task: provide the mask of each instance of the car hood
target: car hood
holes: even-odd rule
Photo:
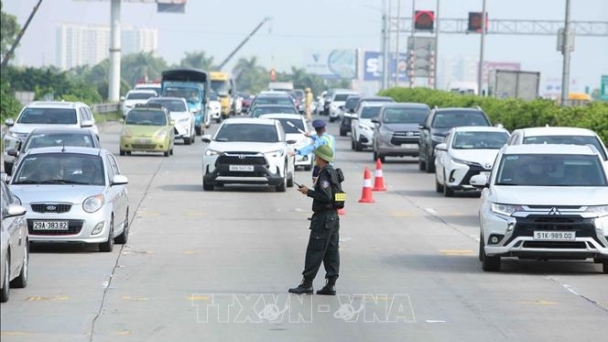
[[[401,123],[383,123],[382,126],[384,128],[391,131],[418,131],[419,129],[419,124]]]
[[[493,202],[504,204],[523,205],[544,205],[549,206],[584,205],[604,205],[608,204],[608,187],[549,187],[527,186],[493,186]]]
[[[362,118],[358,118],[358,123],[364,126],[366,126],[372,128],[374,127],[374,125],[371,120],[372,119]]]
[[[34,129],[43,128],[55,127],[59,126],[66,127],[79,127],[79,125],[75,124],[68,125],[62,124],[61,125],[55,124],[28,124],[16,123],[8,130],[10,131],[17,134],[27,134],[31,133]]]
[[[450,156],[457,159],[474,162],[478,163],[485,167],[486,164],[493,165],[494,162],[499,150],[497,149],[482,149],[460,150],[455,150],[451,149],[450,152]],[[486,167],[486,169],[491,169],[491,165],[490,167]]]
[[[450,129],[451,128],[433,128],[431,129],[432,135],[435,135],[445,137],[449,133]]]
[[[21,200],[23,204],[50,202],[68,202],[74,204],[80,204],[88,197],[97,195],[104,192],[104,186],[80,185],[32,185],[30,184],[26,185],[12,184],[10,187],[11,191]]]
[[[151,126],[131,125],[127,125],[126,124],[125,129],[129,129],[131,132],[133,137],[151,137],[159,131],[160,131],[166,128],[162,126]]]
[[[177,121],[184,118],[189,118],[191,117],[191,113],[187,112],[170,112],[171,119],[175,121]]]
[[[226,142],[212,141],[207,148],[220,152],[252,152],[263,153],[275,151],[280,149],[284,149],[284,143],[280,142],[271,143],[251,142]]]

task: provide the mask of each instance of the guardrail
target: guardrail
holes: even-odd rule
[[[102,103],[100,104],[95,104],[91,106],[91,110],[95,113],[100,114],[108,114],[117,112],[121,110],[121,104],[119,103]]]

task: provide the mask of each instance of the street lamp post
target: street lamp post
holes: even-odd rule
[[[110,51],[110,60],[108,94],[108,100],[111,102],[118,102],[120,94],[121,61],[121,25],[120,21],[121,13],[121,0],[111,0],[111,37],[109,53]]]
[[[486,0],[483,0],[482,8],[481,21],[481,36],[479,61],[478,70],[478,94],[482,96],[483,88],[483,72],[484,58],[485,46],[486,24]]]
[[[436,10],[435,21],[436,25],[435,32],[435,38],[434,71],[434,79],[433,81],[434,85],[434,89],[439,89],[438,84],[438,64],[439,59],[438,58],[439,34],[440,30],[439,25],[440,0],[437,0]]]
[[[571,0],[566,0],[566,5],[565,22],[563,34],[563,44],[562,48],[563,58],[562,79],[561,100],[561,105],[564,106],[568,105],[568,100],[570,80],[571,45],[571,25],[570,21],[571,7]]]

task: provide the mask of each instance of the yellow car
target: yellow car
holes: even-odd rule
[[[166,158],[173,154],[173,150],[175,137],[174,128],[174,122],[172,122],[169,112],[161,106],[148,104],[137,106],[128,112],[120,136],[120,156],[129,155],[133,152],[162,152]]]

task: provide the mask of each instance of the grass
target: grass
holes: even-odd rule
[[[109,122],[114,121],[118,121],[123,118],[122,112],[118,111],[116,112],[102,114],[96,113],[94,115],[97,124],[98,123]]]

